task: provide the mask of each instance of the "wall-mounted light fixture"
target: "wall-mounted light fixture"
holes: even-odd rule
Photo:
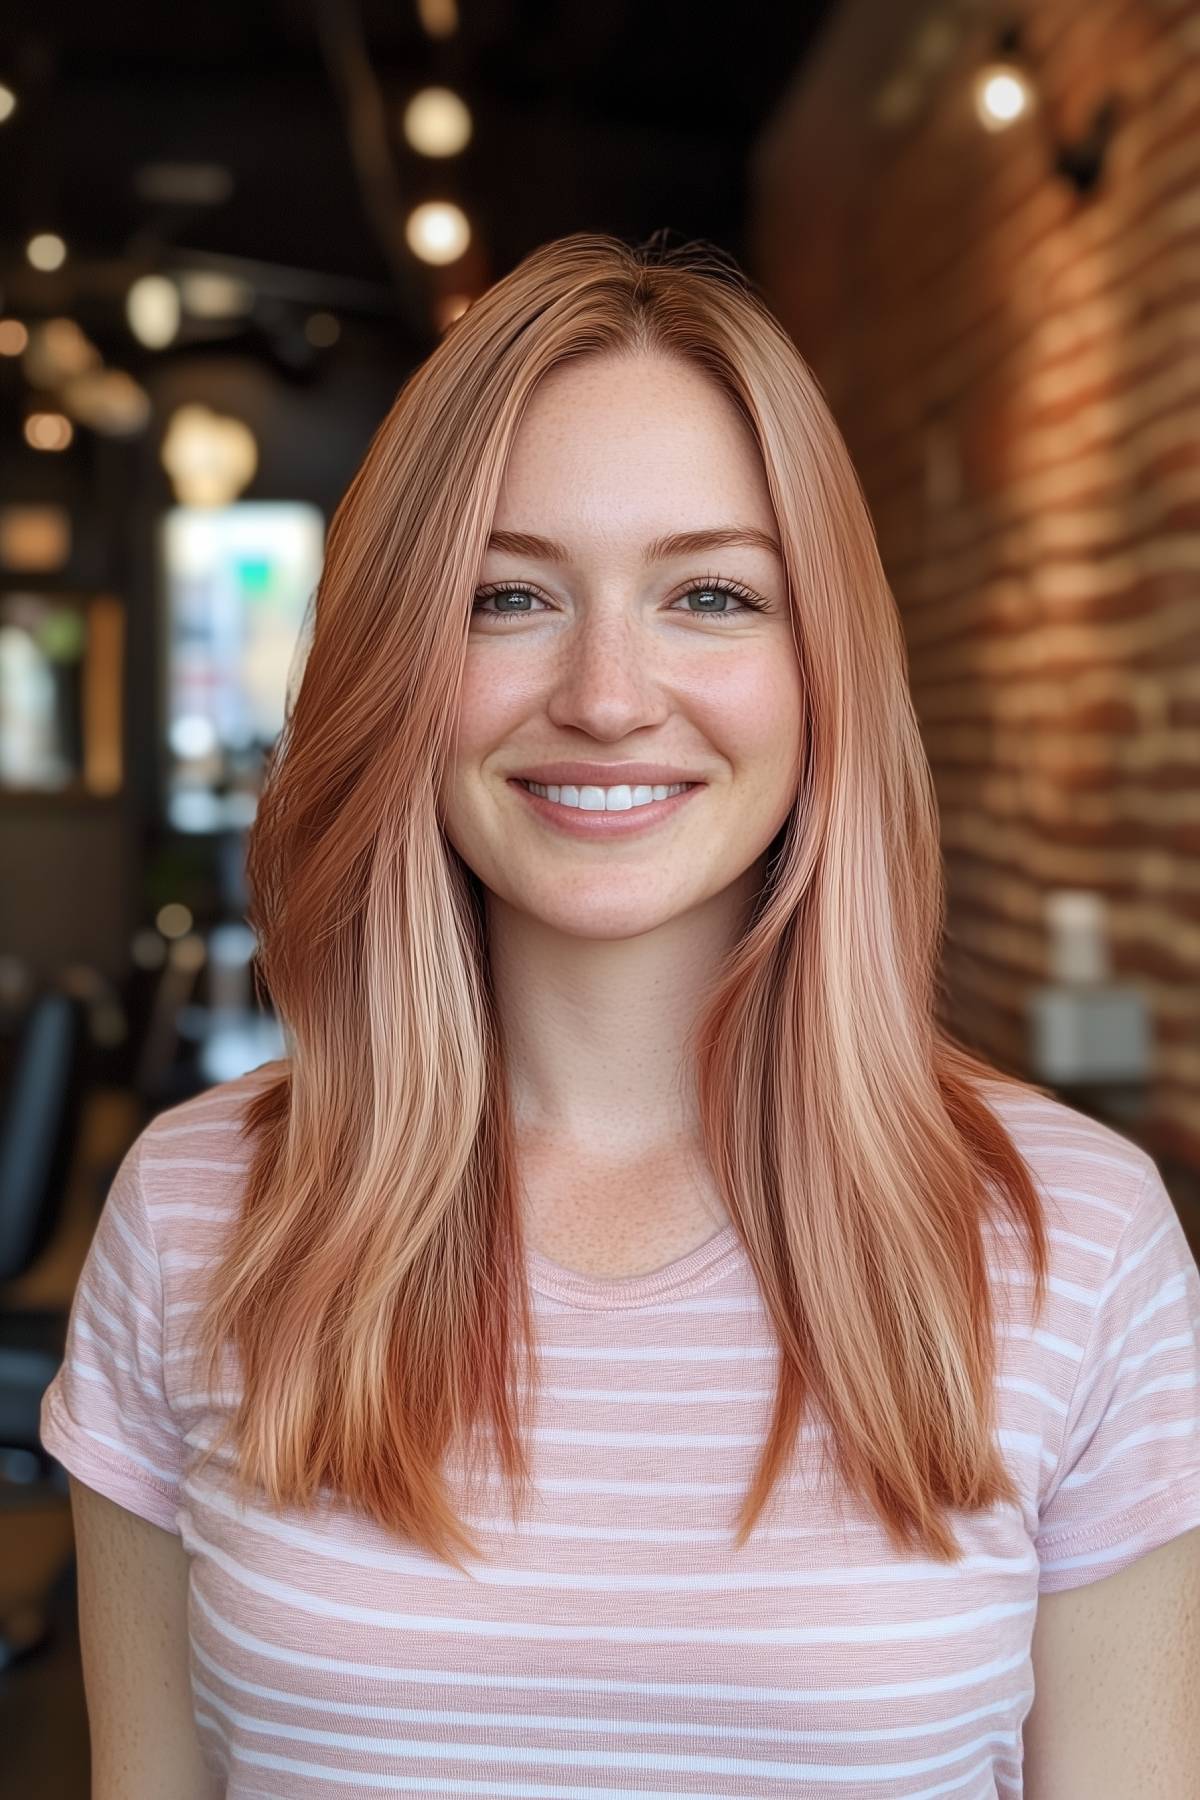
[[[995,56],[978,71],[974,85],[976,113],[986,130],[1001,131],[1026,115],[1041,121],[1055,172],[1071,183],[1080,194],[1090,193],[1098,184],[1119,114],[1117,98],[1111,90],[1098,102],[1085,129],[1071,140],[1061,137],[1045,120],[1045,108],[1040,102],[1036,80],[1022,49],[1020,27],[1011,24],[1000,33]]]

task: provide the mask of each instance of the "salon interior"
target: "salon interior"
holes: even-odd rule
[[[404,378],[476,296],[541,242],[578,229],[711,242],[736,257],[815,371],[860,474],[907,639],[910,677],[939,803],[948,908],[943,972],[948,1022],[973,1045],[1133,1137],[1157,1159],[1194,1250],[1200,1233],[1200,0],[796,0],[744,0],[734,15],[586,0],[332,0],[117,9],[46,0],[0,26],[0,957],[0,1800],[84,1800],[91,1787],[66,1474],[38,1442],[39,1402],[59,1363],[73,1290],[116,1165],[157,1112],[285,1053],[283,1031],[254,980],[243,854],[268,752],[286,716],[332,514]]]

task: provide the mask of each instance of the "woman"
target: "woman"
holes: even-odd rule
[[[153,1536],[142,1604],[156,1604],[155,1709],[134,1710],[150,1675],[88,1668],[89,1709],[103,1767],[141,1766],[230,1796],[376,1793],[973,1796],[1019,1793],[1037,1598],[1111,1575],[1200,1522],[1194,1407],[1200,1279],[1153,1161],[1131,1142],[968,1053],[936,1019],[943,899],[934,799],[905,676],[903,638],[847,451],[802,359],[744,279],[705,253],[653,254],[583,233],[542,248],[470,307],[401,392],[333,519],[308,658],[248,845],[262,977],[289,1032],[289,1057],[158,1115],[121,1165],[79,1287],[66,1361],[43,1407],[45,1443],[69,1467],[88,1542],[106,1543],[90,1490]],[[81,1552],[81,1614],[96,1636],[129,1606]]]

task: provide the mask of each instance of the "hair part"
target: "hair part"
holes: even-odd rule
[[[990,1066],[939,1023],[944,894],[935,797],[908,685],[904,638],[857,475],[814,375],[748,280],[706,245],[632,248],[607,234],[576,233],[539,248],[471,305],[400,389],[332,519],[303,676],[272,754],[246,853],[257,974],[287,1031],[291,1058],[249,1101],[241,1127],[250,1151],[243,1201],[198,1317],[211,1388],[227,1348],[240,1362],[241,1398],[203,1460],[234,1440],[237,1483],[275,1506],[307,1506],[322,1487],[457,1567],[480,1551],[450,1502],[444,1475],[452,1447],[479,1473],[486,1424],[517,1515],[531,1481],[524,1440],[537,1369],[503,1040],[490,981],[480,884],[444,838],[436,796],[453,744],[470,611],[508,454],[528,401],[549,370],[582,356],[672,356],[706,371],[733,400],[756,438],[780,531],[806,706],[794,809],[769,850],[766,878],[743,935],[715,975],[689,1043],[707,1157],[752,1266],[781,1354],[771,1429],[734,1525],[742,1547],[789,1463],[805,1413],[821,1415],[829,1473],[876,1512],[894,1546],[958,1560],[947,1514],[1019,1498],[995,1440],[995,1327],[983,1231],[999,1210],[1026,1236],[1038,1309],[1046,1296],[1047,1242],[1038,1189],[986,1090],[1048,1091]]]

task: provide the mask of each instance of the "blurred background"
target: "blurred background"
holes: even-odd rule
[[[403,379],[471,300],[536,244],[578,228],[711,241],[737,257],[813,366],[857,463],[908,638],[911,681],[939,794],[949,894],[946,1020],[999,1064],[1031,1075],[1144,1145],[1158,1161],[1195,1250],[1200,1238],[1200,0],[794,0],[748,0],[719,20],[677,0],[333,0],[113,8],[45,1],[0,30],[0,1101],[0,1795],[86,1797],[89,1777],[66,1476],[37,1443],[39,1399],[58,1364],[73,1287],[117,1161],[154,1112],[285,1052],[278,1026],[253,990],[241,866],[266,751],[280,728],[331,515]]]

